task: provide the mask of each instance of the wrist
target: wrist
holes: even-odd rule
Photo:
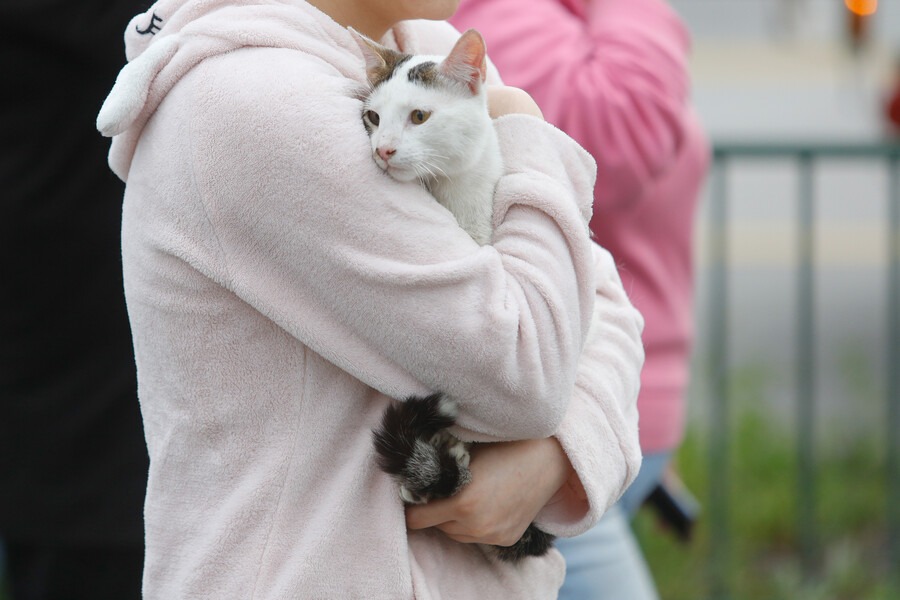
[[[548,468],[545,471],[548,482],[547,489],[551,491],[552,496],[554,496],[568,486],[573,478],[577,480],[577,476],[573,467],[566,453],[556,436],[532,441],[541,446],[541,451],[546,456],[545,460]]]

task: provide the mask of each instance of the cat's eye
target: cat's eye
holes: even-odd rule
[[[373,126],[378,126],[379,122],[379,115],[375,111],[369,110],[365,114],[366,117]]]
[[[423,123],[431,116],[431,111],[413,110],[410,116],[412,123],[418,125]]]

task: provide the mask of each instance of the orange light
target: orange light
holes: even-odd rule
[[[878,0],[845,0],[845,4],[849,10],[858,15],[865,16],[873,14],[876,12],[878,4]]]

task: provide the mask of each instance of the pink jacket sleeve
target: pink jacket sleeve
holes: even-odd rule
[[[595,206],[613,205],[641,198],[644,188],[664,172],[676,154],[683,137],[683,117],[689,90],[688,64],[689,34],[680,19],[664,1],[654,0],[464,0],[451,22],[459,29],[476,28],[485,36],[489,53],[506,83],[528,90],[542,108],[546,119],[568,133],[596,158],[598,168]]]
[[[564,537],[576,536],[593,527],[637,476],[642,460],[638,434],[637,396],[640,386],[639,373],[644,357],[641,335],[644,320],[628,299],[611,254],[600,246],[592,244],[595,294],[592,334],[578,361],[575,385],[567,412],[555,434],[574,469],[572,478],[537,516],[536,521],[543,530]],[[501,84],[490,57],[488,83]],[[446,30],[435,25],[431,41],[436,44]],[[469,431],[457,431],[466,438],[488,440]],[[454,34],[443,43],[449,47],[459,34]]]
[[[205,107],[192,116],[192,146],[196,156],[214,158],[194,161],[194,178],[210,222],[215,259],[190,260],[289,334],[357,380],[394,398],[440,390],[461,400],[460,426],[494,438],[515,439],[552,436],[566,413],[595,293],[594,260],[584,224],[590,213],[594,160],[559,130],[533,117],[508,114],[495,122],[507,171],[497,186],[495,207],[498,223],[491,246],[479,247],[418,183],[401,184],[389,178],[372,162],[357,98],[348,93],[345,80],[319,67],[267,49],[267,60],[211,60],[191,73],[192,104]]]
[[[628,300],[610,253],[594,244],[596,291],[592,335],[579,360],[574,392],[567,413],[556,435],[573,467],[580,486],[573,480],[538,515],[536,521],[544,530],[557,535],[568,537],[580,534],[592,527],[634,480],[641,465],[641,452],[638,437],[638,415],[636,401],[640,385],[639,379],[631,376],[635,365],[642,364],[644,355],[640,337],[644,321]]]

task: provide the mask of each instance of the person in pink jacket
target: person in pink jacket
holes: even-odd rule
[[[544,120],[534,102],[522,91],[495,86],[489,96],[506,169],[496,188],[493,241],[480,247],[418,182],[398,183],[375,165],[361,115],[366,82],[364,58],[347,25],[398,51],[446,55],[460,34],[446,23],[408,19],[445,19],[456,7],[455,0],[404,2],[392,0],[160,0],[132,20],[125,33],[127,63],[97,116],[98,129],[113,139],[108,162],[125,184],[121,252],[150,470],[145,506],[144,600],[227,599],[518,600],[555,598],[566,568],[557,550],[513,564],[494,560],[480,543],[512,544],[533,519],[547,533],[572,536],[588,530],[619,497],[640,469],[636,403],[642,361],[641,317],[628,300],[611,255],[590,240],[584,223],[590,217],[596,166],[588,152]],[[459,399],[459,435],[476,443],[471,464],[472,481],[455,497],[406,510],[394,482],[376,464],[372,435],[390,401],[434,391]]]
[[[649,494],[682,438],[692,336],[692,232],[699,189],[709,166],[709,145],[691,105],[688,66],[690,37],[683,23],[664,0],[463,0],[451,22],[459,29],[476,28],[485,36],[488,52],[506,83],[525,89],[540,106],[546,119],[573,137],[597,160],[598,170],[591,225],[596,241],[612,253],[629,296],[646,320],[643,338],[646,354],[638,403],[641,447],[645,455],[641,473],[615,509],[590,534],[558,543],[568,562],[568,575],[560,598],[641,600],[657,594],[626,520]]]

